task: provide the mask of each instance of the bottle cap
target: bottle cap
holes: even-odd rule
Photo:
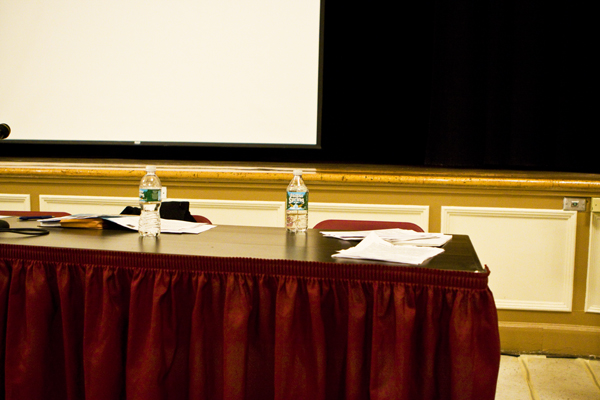
[[[146,172],[156,172],[156,166],[155,166],[149,165],[151,166],[146,166]]]
[[[293,170],[293,174],[296,176],[301,176],[302,174],[302,170],[298,169],[294,169],[296,170]]]

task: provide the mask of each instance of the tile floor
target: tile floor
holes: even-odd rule
[[[579,358],[556,358],[534,355],[526,355],[514,356],[502,355],[496,394],[496,400],[600,400],[600,360],[590,360]]]

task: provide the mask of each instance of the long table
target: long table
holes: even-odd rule
[[[443,253],[418,267],[386,263],[331,258],[331,253],[356,244],[325,237],[313,229],[304,234],[288,234],[285,229],[229,226],[220,226],[199,235],[162,235],[157,239],[139,238],[136,232],[117,230],[53,229],[48,236],[28,237],[0,232],[0,375],[0,391],[8,399],[144,399],[279,399],[408,399],[494,400],[500,357],[497,313],[488,284],[489,269],[482,267],[467,235],[454,235]],[[22,222],[8,218],[12,227],[32,227],[34,222]]]

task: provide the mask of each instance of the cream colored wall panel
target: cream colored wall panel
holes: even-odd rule
[[[225,200],[191,199],[168,199],[172,201],[189,201],[191,214],[206,216],[213,224],[280,227],[284,226],[285,203],[277,201],[247,201]],[[330,203],[309,203],[309,227],[325,219],[350,219],[399,221],[412,222],[417,224],[427,231],[429,219],[429,206],[423,206]],[[72,214],[83,213],[95,213],[118,214],[127,206],[138,206],[137,198],[123,197],[81,196],[40,195],[40,211],[64,211]]]
[[[600,313],[600,213],[594,212],[591,213],[590,234],[588,268],[586,298],[586,302],[585,309],[587,312]]]
[[[489,285],[494,294],[498,309],[508,309],[550,311],[571,311],[572,307],[574,264],[577,213],[572,211],[532,209],[492,208],[468,207],[442,207],[442,232],[452,234],[468,234],[472,241],[482,263],[489,266],[491,272]]]
[[[126,206],[140,206],[137,197],[123,197],[101,196],[72,196],[50,195],[40,195],[40,211],[62,211],[74,214],[119,214]]]
[[[180,199],[179,201],[190,201],[190,212],[194,215],[202,215],[209,219],[213,224],[220,225],[233,225],[254,226],[277,227],[284,227],[284,211],[285,203],[273,201],[247,201],[215,200]]]
[[[335,203],[317,203],[311,202],[309,205],[309,226],[312,227],[323,220],[330,219],[343,219],[366,220],[388,221],[411,222],[417,224],[427,233],[429,225],[429,206],[393,205],[363,204]]]
[[[250,201],[209,200],[187,199],[177,199],[169,198],[170,201],[188,201],[190,205],[190,213],[202,215],[208,218],[215,224],[224,224],[258,226],[284,226],[284,202]],[[125,207],[130,206],[139,207],[138,198],[129,197],[79,196],[40,195],[40,211],[64,211],[73,214],[86,213],[119,214]]]
[[[0,210],[13,211],[30,211],[30,194],[0,194]]]

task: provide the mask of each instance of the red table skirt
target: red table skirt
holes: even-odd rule
[[[160,255],[0,245],[0,374],[0,398],[30,400],[75,399],[98,400],[125,399],[147,400],[225,399],[331,400],[338,399],[427,399],[494,400],[500,357],[497,313],[486,273],[429,270],[410,267],[381,267],[290,261]]]

